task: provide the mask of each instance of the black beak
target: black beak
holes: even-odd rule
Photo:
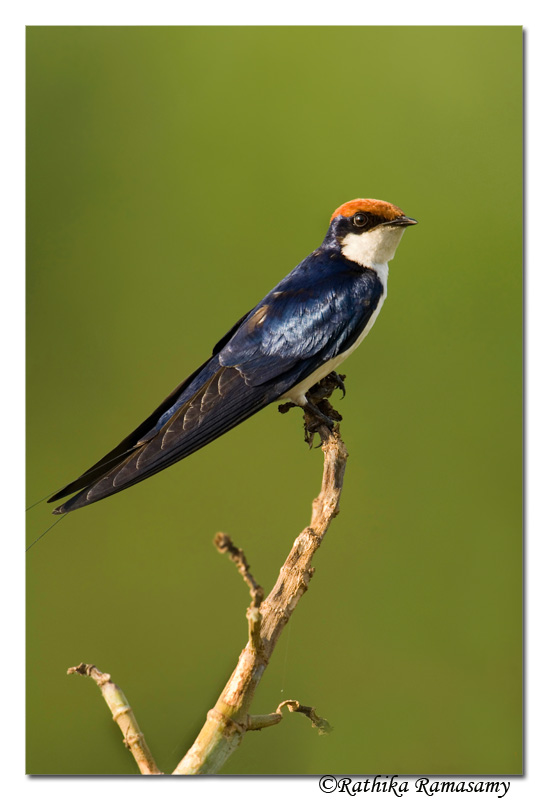
[[[403,215],[398,217],[393,220],[382,223],[387,226],[402,227],[406,227],[411,226],[417,224],[417,220]]]

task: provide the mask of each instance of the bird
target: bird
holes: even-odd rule
[[[299,406],[330,427],[334,424],[306,395],[310,388],[338,367],[360,344],[374,325],[387,295],[388,263],[394,256],[405,229],[418,223],[398,207],[386,201],[359,198],[345,203],[334,211],[325,237],[321,245],[306,257],[255,306],[238,320],[213,348],[211,356],[171,392],[152,414],[114,448],[79,477],[49,498],[50,503],[74,495],[53,510],[53,514],[63,514],[89,505],[134,485],[197,451],[274,401],[287,401]]]

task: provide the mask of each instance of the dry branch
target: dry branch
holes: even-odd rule
[[[215,543],[220,552],[227,553],[250,589],[251,603],[247,611],[249,638],[234,671],[214,707],[208,712],[206,721],[195,742],[175,769],[173,774],[216,774],[240,744],[246,732],[262,729],[279,723],[282,719],[282,709],[305,714],[320,733],[330,732],[329,723],[316,714],[315,709],[293,700],[283,701],[273,714],[249,715],[254,694],[268,664],[280,635],[313,576],[312,558],[322,542],[332,520],[338,513],[346,462],[348,455],[337,425],[329,426],[323,423],[326,417],[340,421],[340,416],[331,406],[328,399],[335,388],[344,388],[343,377],[332,372],[308,393],[309,400],[320,411],[320,416],[305,410],[305,440],[311,445],[315,433],[319,434],[324,455],[324,462],[321,492],[313,502],[311,523],[298,536],[280,572],[277,582],[266,599],[262,588],[253,578],[245,555],[226,534],[216,534]],[[89,675],[95,680],[124,735],[124,739],[143,774],[160,774],[127,701],[120,689],[95,667],[83,664],[68,671]],[[286,404],[278,409],[284,414],[293,404]]]

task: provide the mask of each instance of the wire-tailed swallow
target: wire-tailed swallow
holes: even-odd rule
[[[318,415],[318,409],[308,401],[306,393],[312,386],[338,367],[369,333],[380,311],[387,294],[388,263],[393,257],[406,227],[417,223],[395,206],[380,200],[358,199],[344,204],[333,213],[325,240],[250,311],[244,315],[214,347],[211,357],[175,389],[150,416],[117,446],[81,476],[50,498],[49,503],[78,492],[52,513],[61,514],[86,506],[135,484],[193,453],[274,401],[288,400]]]

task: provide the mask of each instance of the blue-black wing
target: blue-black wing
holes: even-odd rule
[[[350,347],[366,325],[382,294],[382,286],[373,272],[342,269],[325,259],[309,256],[256,307],[238,321],[214,348],[212,357],[185,381],[130,435],[78,479],[52,497],[50,503],[77,491],[79,492],[53,513],[63,513],[90,504],[139,482],[196,451],[281,396],[332,357]]]
[[[294,385],[305,378],[326,362],[351,347],[362,332],[383,295],[383,285],[374,271],[351,268],[341,259],[334,265],[333,260],[317,259],[312,255],[282,282],[245,318],[220,353],[220,364],[235,367],[240,371],[249,386],[259,386],[287,375],[292,375]]]

